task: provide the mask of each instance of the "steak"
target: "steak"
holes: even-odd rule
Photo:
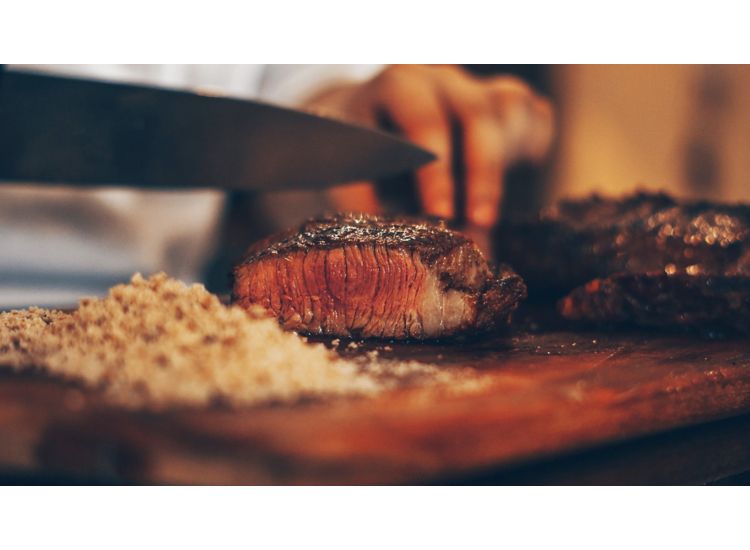
[[[618,273],[646,274],[651,273],[709,275],[745,273],[749,271],[750,207],[742,205],[724,205],[705,202],[681,203],[664,194],[639,193],[619,200],[594,196],[584,200],[559,202],[555,207],[544,211],[535,220],[502,225],[496,247],[497,257],[512,264],[528,283],[532,293],[560,295],[592,279]]]
[[[558,312],[567,319],[609,324],[627,323],[652,327],[688,327],[750,332],[750,206],[702,202],[679,202],[665,194],[639,193],[620,199],[593,196],[585,200],[563,201],[540,214],[536,220],[519,223],[506,223],[502,228],[502,239],[497,239],[498,255],[503,261],[511,261],[528,282],[533,296],[545,298],[568,295],[558,302]]]
[[[595,279],[573,291],[559,302],[559,311],[566,319],[611,324],[632,324],[643,326],[666,328],[698,328],[712,331],[750,333],[750,279],[746,276],[663,274],[620,274],[602,279]]]
[[[403,339],[429,339],[491,329],[508,322],[511,313],[527,293],[522,279],[507,267],[501,267],[498,274],[494,274],[477,246],[462,234],[448,229],[443,223],[358,215],[340,214],[307,222],[298,228],[269,237],[250,248],[245,259],[234,270],[234,301],[243,306],[260,304],[274,314],[285,328],[312,334]]]

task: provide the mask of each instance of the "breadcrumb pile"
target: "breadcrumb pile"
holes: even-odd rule
[[[17,368],[40,367],[52,374],[73,379],[102,390],[115,402],[128,406],[205,405],[219,401],[238,406],[277,401],[292,401],[307,397],[342,395],[372,395],[401,381],[417,378],[439,383],[465,378],[423,363],[379,361],[376,356],[362,361],[344,359],[321,344],[310,344],[297,334],[286,332],[260,308],[247,310],[236,306],[225,306],[201,285],[188,286],[161,273],[146,279],[136,273],[130,283],[113,287],[105,298],[85,298],[73,313],[34,308],[0,314],[0,364]]]
[[[0,364],[18,368],[34,364],[40,342],[52,323],[66,319],[68,315],[59,311],[42,309],[37,307],[33,307],[23,310],[0,313]]]
[[[128,405],[205,404],[220,400],[240,405],[266,401],[295,399],[309,395],[348,394],[371,394],[381,389],[373,377],[363,374],[357,364],[340,358],[321,344],[309,344],[296,334],[284,332],[261,308],[250,310],[225,306],[201,285],[190,286],[161,274],[145,279],[137,273],[129,284],[114,286],[103,299],[86,298],[81,301],[78,309],[70,314],[36,308],[0,314],[0,363],[16,367],[33,365],[102,389],[117,402]]]

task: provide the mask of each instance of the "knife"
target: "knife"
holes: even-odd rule
[[[431,153],[395,136],[383,132],[269,104],[186,92],[13,71],[0,69],[0,180],[85,186],[120,185],[142,188],[211,188],[257,190],[312,189],[358,180],[371,180],[408,172],[435,158]]]

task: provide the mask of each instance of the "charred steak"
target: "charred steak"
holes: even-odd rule
[[[508,268],[502,268],[497,276],[493,274],[481,252],[469,239],[439,223],[358,215],[337,215],[305,223],[299,229],[278,234],[256,244],[249,250],[245,259],[234,271],[234,299],[241,305],[260,304],[272,312],[286,328],[313,334],[404,339],[429,339],[488,329],[508,321],[510,314],[527,293],[523,280]]]
[[[512,264],[528,283],[532,292],[561,294],[594,278],[621,272],[638,274],[653,273],[680,274],[729,274],[747,272],[750,246],[750,206],[713,204],[705,202],[681,203],[664,194],[639,193],[623,199],[611,199],[595,196],[584,200],[559,202],[554,208],[543,211],[536,220],[505,225],[499,229],[501,238],[496,239],[498,259]]]
[[[565,317],[572,320],[611,324],[631,324],[667,328],[698,328],[707,331],[750,333],[750,278],[743,276],[668,274],[619,274],[603,279],[595,279],[573,291],[559,303],[560,312]]]
[[[726,205],[703,202],[683,203],[663,194],[640,193],[618,200],[594,196],[586,200],[564,201],[542,213],[536,221],[518,224],[507,224],[499,241],[499,258],[513,263],[528,282],[533,295],[558,296],[571,292],[557,304],[562,316],[569,319],[605,323],[628,323],[645,326],[667,327],[682,326],[750,331],[750,207],[743,205]]]

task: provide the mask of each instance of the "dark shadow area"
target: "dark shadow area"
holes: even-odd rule
[[[750,485],[750,415],[746,415],[637,439],[631,441],[566,455],[558,458],[542,459],[520,465],[488,469],[478,472],[432,480],[429,484],[446,485],[670,485],[703,484]]]

